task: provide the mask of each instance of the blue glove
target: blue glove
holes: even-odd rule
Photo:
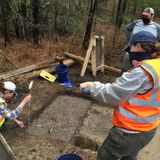
[[[80,91],[83,93],[87,95],[90,95],[90,89],[88,88],[84,88]]]

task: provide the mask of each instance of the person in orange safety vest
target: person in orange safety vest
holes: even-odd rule
[[[155,37],[152,33],[145,31],[141,31],[134,35],[133,35],[131,39],[127,45],[124,50],[129,53],[129,58],[130,62],[133,67],[132,69],[128,71],[123,73],[114,83],[108,83],[104,84],[100,82],[85,82],[80,84],[80,88],[82,91],[87,88],[90,92],[90,95],[96,99],[105,103],[110,103],[115,105],[112,121],[113,126],[110,131],[106,139],[103,143],[98,152],[97,156],[97,160],[137,160],[137,156],[139,152],[142,148],[148,144],[155,135],[158,124],[159,126],[160,104],[160,58],[158,58],[158,52],[157,41]]]

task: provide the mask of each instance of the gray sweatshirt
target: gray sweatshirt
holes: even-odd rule
[[[124,30],[126,38],[127,38],[127,41],[129,41],[132,35],[133,35],[141,31],[146,31],[150,32],[156,37],[159,42],[160,40],[160,25],[158,23],[151,21],[149,24],[145,25],[141,19],[137,19],[139,20],[136,20],[129,24],[125,26],[125,30]]]
[[[108,83],[104,84],[99,82],[94,82],[91,88],[90,87],[91,96],[95,98],[97,100],[108,104],[112,104],[117,105],[123,101],[128,100],[134,95],[135,95],[138,93],[142,94],[143,93],[147,92],[148,90],[152,88],[153,85],[148,76],[145,72],[141,67],[136,67],[136,68],[129,72],[124,72],[122,76],[118,78],[117,79],[114,83]]]

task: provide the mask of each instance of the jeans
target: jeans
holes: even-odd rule
[[[155,136],[156,130],[157,129],[154,129],[148,132],[144,132],[138,133],[133,134],[125,133],[115,127],[112,127],[109,134],[103,143],[101,147],[98,152],[97,156],[97,160],[137,160],[137,156],[139,151],[150,142],[153,137]]]

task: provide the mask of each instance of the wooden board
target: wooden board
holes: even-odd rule
[[[86,59],[80,56],[75,55],[67,52],[64,52],[64,55],[76,60],[81,61],[79,62],[84,62],[84,59]],[[90,61],[89,60],[89,62],[90,62]]]
[[[8,78],[14,76],[25,73],[35,70],[48,67],[54,64],[52,63],[56,61],[55,58],[51,58],[49,59],[44,61],[36,64],[31,65],[17,69],[15,69],[11,71],[0,74],[0,80],[3,80]]]
[[[32,70],[32,71],[17,75],[9,77],[10,78],[6,78],[13,81],[14,80],[18,81],[21,80],[25,80],[23,79],[28,80],[29,80],[39,76],[40,72],[43,70],[44,70],[50,73],[55,71],[56,64],[57,65],[60,63],[56,62],[58,63],[53,63],[52,66],[45,68],[37,70]],[[69,60],[64,60],[63,63],[64,64],[68,66],[72,65],[75,61],[72,59],[67,59]]]
[[[113,71],[117,73],[121,73],[121,70],[117,68],[106,65],[102,65],[96,68],[98,70],[103,68],[106,69]],[[83,62],[83,59],[85,58],[78,56],[74,55],[70,53],[65,54],[67,53],[64,54],[67,55],[69,57],[75,59],[73,60],[77,60]],[[90,59],[88,63],[91,64],[91,63]]]

